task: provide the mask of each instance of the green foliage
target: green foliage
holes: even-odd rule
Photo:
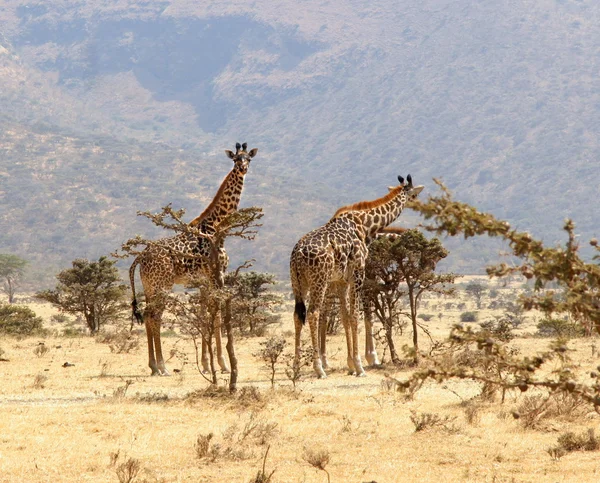
[[[474,281],[469,283],[465,288],[465,291],[476,299],[477,309],[481,309],[481,301],[483,296],[487,290],[487,286],[483,283]]]
[[[129,306],[125,298],[129,287],[121,282],[115,262],[104,257],[100,257],[98,262],[91,262],[85,259],[77,259],[72,262],[72,268],[61,271],[56,277],[59,282],[55,289],[43,291],[36,293],[36,297],[49,302],[64,312],[72,314],[79,314],[83,316],[91,333],[95,335],[103,324],[116,321]]]
[[[25,266],[29,263],[27,261],[15,255],[7,254],[0,254],[0,278],[3,282],[2,288],[3,292],[7,294],[9,303],[13,303],[16,288],[24,273]]]
[[[535,308],[543,312],[548,319],[555,313],[568,313],[589,334],[594,327],[600,333],[600,264],[587,262],[580,258],[574,223],[567,219],[564,226],[568,239],[564,246],[549,248],[526,232],[520,232],[511,228],[509,222],[498,220],[490,213],[484,213],[465,203],[454,201],[450,193],[441,182],[435,180],[442,190],[442,196],[431,197],[425,202],[416,199],[411,205],[428,219],[433,219],[434,223],[427,228],[438,233],[446,233],[450,235],[462,234],[465,238],[485,234],[502,238],[507,242],[514,256],[521,259],[521,263],[510,266],[504,263],[486,268],[488,275],[496,277],[518,274],[533,280],[533,293],[521,296],[521,303],[526,310]],[[590,245],[600,254],[597,240],[590,240]],[[596,261],[600,255],[595,256]]]
[[[39,317],[28,307],[11,304],[2,304],[0,307],[0,333],[5,334],[22,336],[33,335],[42,331],[42,319]]]
[[[261,335],[269,324],[277,322],[281,316],[273,314],[284,302],[281,296],[268,290],[276,283],[274,274],[251,271],[237,274],[231,272],[226,275],[225,284],[233,289],[233,296],[231,308],[232,312],[232,320],[235,326],[251,335]]]
[[[424,327],[418,323],[418,306],[424,293],[452,294],[455,289],[446,287],[454,282],[456,275],[435,273],[435,269],[438,262],[447,256],[448,252],[437,238],[427,239],[419,230],[413,229],[397,234],[382,235],[370,245],[365,271],[365,282],[363,288],[363,297],[365,305],[373,308],[376,316],[383,324],[386,334],[386,339],[394,363],[399,360],[394,348],[392,336],[393,329],[399,325],[399,316],[405,314],[412,323],[415,360],[418,359],[418,342],[417,329]],[[408,300],[408,312],[402,312],[399,307],[399,300],[405,296]]]
[[[469,311],[461,313],[460,317],[460,321],[463,322],[476,322],[478,319],[478,312]]]

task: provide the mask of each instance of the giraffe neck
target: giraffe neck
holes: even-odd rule
[[[392,223],[399,217],[406,203],[406,196],[404,189],[400,188],[395,195],[385,202],[371,208],[367,208],[354,210],[350,210],[339,215],[351,218],[359,227],[365,239],[372,239],[378,232]]]
[[[242,172],[234,167],[228,174],[223,181],[217,193],[212,201],[203,213],[189,223],[190,226],[198,226],[204,233],[212,233],[219,224],[223,221],[225,217],[234,212],[238,209],[244,182],[245,173]]]

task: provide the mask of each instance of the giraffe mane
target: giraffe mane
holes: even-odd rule
[[[373,209],[378,207],[388,202],[397,196],[404,187],[402,184],[393,188],[384,196],[375,200],[369,201],[363,201],[355,203],[350,205],[344,206],[338,209],[333,216],[332,219],[344,213],[351,211],[360,211]]]
[[[205,219],[210,215],[219,202],[225,190],[226,185],[229,178],[233,175],[233,171],[230,171],[225,177],[222,182],[215,196],[211,202],[199,216],[192,220],[189,224],[189,226],[197,226]]]

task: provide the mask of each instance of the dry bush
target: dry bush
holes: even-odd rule
[[[452,416],[443,416],[433,413],[418,413],[412,409],[410,418],[415,427],[415,433],[429,429],[438,428],[442,428],[450,432],[456,432],[457,428],[453,424],[457,418]]]
[[[120,483],[133,483],[139,472],[141,468],[141,464],[139,460],[130,457],[127,461],[119,465],[115,470]]]
[[[118,329],[116,332],[104,332],[97,335],[96,342],[103,343],[108,345],[111,353],[126,354],[136,350],[140,344],[140,340],[126,329]]]
[[[139,402],[148,403],[161,403],[169,401],[169,397],[167,393],[159,392],[135,393],[134,399]]]
[[[41,358],[42,357],[49,352],[49,348],[42,342],[40,342],[33,351],[33,352],[36,356]]]
[[[460,403],[461,408],[462,408],[465,415],[465,418],[468,424],[476,426],[480,422],[481,416],[480,409],[481,411],[481,405],[476,402],[477,401],[471,400],[467,400]]]
[[[267,421],[262,418],[257,417],[256,413],[252,412],[249,417],[248,421],[240,428],[237,423],[230,426],[224,431],[223,435],[225,439],[233,443],[253,443],[257,445],[266,445],[277,433],[277,423]]]
[[[600,447],[600,442],[596,437],[593,429],[588,429],[586,432],[579,434],[572,432],[567,432],[560,435],[557,440],[557,446],[552,447],[547,449],[548,454],[554,459],[558,460],[567,453],[575,451],[597,451]]]
[[[304,448],[303,459],[309,464],[315,468],[322,471],[326,473],[328,482],[330,482],[330,476],[326,469],[326,467],[330,461],[330,452],[325,449],[314,449]]]
[[[589,407],[585,400],[575,393],[563,393],[552,393],[547,395],[539,394],[525,397],[514,413],[513,413],[523,427],[527,429],[545,429],[544,424],[547,420],[560,418],[565,420],[572,421],[582,418],[587,414]]]
[[[213,433],[209,433],[205,435],[198,435],[197,440],[194,446],[197,458],[202,459],[207,457],[209,453],[210,447],[210,442],[214,436]]]
[[[266,462],[269,450],[271,449],[269,445],[266,450],[263,458],[263,462],[262,469],[258,471],[257,475],[248,483],[270,483],[272,477],[275,472],[275,470],[268,474],[266,472]]]
[[[31,387],[35,389],[41,389],[45,387],[44,385],[48,378],[45,374],[41,374],[41,373],[36,375],[33,382]]]
[[[113,397],[116,399],[121,399],[125,398],[127,390],[134,382],[133,380],[126,380],[124,385],[117,388],[113,391]]]

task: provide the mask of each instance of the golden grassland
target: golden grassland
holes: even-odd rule
[[[478,383],[452,380],[444,384],[428,383],[411,401],[385,384],[385,373],[402,380],[410,374],[410,369],[370,369],[363,379],[345,374],[345,343],[342,336],[333,336],[329,343],[332,368],[327,379],[317,380],[308,367],[294,392],[281,364],[277,367],[276,387],[272,391],[266,366],[254,356],[264,338],[239,339],[235,342],[241,369],[238,396],[206,391],[208,384],[195,367],[192,345],[174,336],[164,338],[165,353],[173,355],[167,366],[180,370],[169,377],[149,377],[145,335],[139,329],[140,347],[128,354],[113,354],[107,345],[90,337],[0,338],[4,361],[0,363],[0,482],[125,482],[123,471],[128,460],[140,462],[136,482],[252,482],[261,468],[267,447],[266,473],[275,470],[271,482],[326,482],[328,475],[307,463],[307,452],[323,451],[330,459],[325,467],[332,482],[592,482],[600,480],[600,459],[597,452],[571,452],[557,460],[546,452],[565,431],[581,432],[598,426],[599,416],[589,407],[574,417],[553,418],[537,429],[527,429],[510,414],[528,395],[510,393],[505,402],[479,402],[476,415],[467,413],[468,402],[481,391]],[[569,342],[582,377],[600,362],[592,349],[595,339],[579,339]],[[526,354],[544,350],[550,341],[524,336],[535,329],[532,317],[512,344]],[[434,337],[444,337],[461,312],[454,308],[428,322]],[[446,424],[417,433],[410,415],[430,413],[447,419]],[[284,334],[292,346],[290,313],[272,333]],[[49,326],[52,309],[38,304],[30,304]],[[197,444],[198,438],[213,433],[205,452]],[[41,341],[49,350],[41,356],[34,354]],[[410,333],[397,338],[398,347],[409,342]]]

